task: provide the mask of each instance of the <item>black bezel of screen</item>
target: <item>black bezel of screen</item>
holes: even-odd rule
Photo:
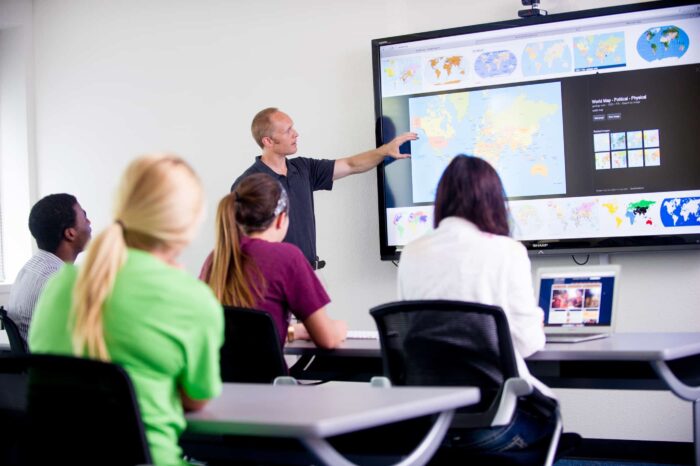
[[[698,4],[696,0],[663,0],[659,1],[593,9],[474,25],[371,40],[373,73],[373,85],[375,109],[375,136],[377,148],[383,143],[382,124],[382,111],[380,47],[390,45],[467,34],[580,19]],[[609,253],[655,250],[691,249],[700,248],[700,234],[682,234],[678,235],[662,235],[615,237],[528,240],[520,242],[527,248],[529,255]],[[381,260],[398,260],[400,256],[399,246],[388,245],[386,196],[384,173],[384,163],[380,163],[377,169],[378,200],[380,251]]]

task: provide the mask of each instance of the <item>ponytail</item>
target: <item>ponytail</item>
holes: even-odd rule
[[[92,358],[106,361],[110,360],[104,337],[102,308],[113,287],[116,275],[126,259],[126,246],[123,234],[124,232],[120,222],[116,222],[92,240],[90,248],[87,252],[84,264],[80,267],[73,293],[74,308],[74,329],[72,339],[73,352],[75,356],[82,356],[86,355]]]
[[[240,241],[241,233],[236,221],[237,193],[234,192],[224,197],[218,205],[216,217],[216,238],[211,269],[208,280],[209,285],[220,302],[225,305],[249,308],[254,308],[262,294],[260,287],[249,280],[248,270],[257,272],[257,277],[263,286],[263,277],[253,262],[241,249]]]

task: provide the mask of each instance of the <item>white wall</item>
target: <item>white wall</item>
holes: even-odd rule
[[[0,204],[2,208],[2,253],[4,277],[0,273],[0,305],[5,304],[9,288],[7,284],[13,282],[16,274],[31,253],[32,241],[27,229],[27,219],[30,206],[30,170],[32,166],[31,153],[32,140],[31,136],[32,107],[28,97],[31,93],[31,4],[20,0],[3,0],[0,4]]]
[[[515,18],[521,3],[515,0],[470,1],[464,0],[356,0],[351,2],[260,0],[256,2],[161,0],[142,1],[70,0],[34,0],[36,107],[36,139],[39,195],[63,190],[76,194],[98,231],[111,221],[111,198],[121,171],[131,158],[143,152],[173,150],[190,160],[206,183],[211,215],[217,200],[228,191],[232,181],[251,163],[258,150],[249,133],[250,119],[262,107],[279,106],[293,117],[300,134],[300,155],[336,158],[373,147],[374,127],[370,42],[373,38]],[[372,306],[395,298],[395,267],[379,260],[376,177],[373,172],[340,181],[332,192],[317,194],[318,250],[329,265],[320,273],[333,299],[330,314],[347,319],[355,329],[373,326],[367,310]],[[700,321],[695,314],[700,296],[700,251],[674,253],[613,255],[610,262],[622,264],[624,274],[621,295],[620,331],[700,331]],[[663,393],[647,394],[591,393],[561,391],[568,428],[587,436],[690,441],[690,407]],[[213,229],[211,220],[183,258],[189,270],[195,273],[212,244]],[[553,12],[626,3],[618,1],[544,0],[543,6]],[[571,259],[535,259],[534,266],[557,264]],[[620,408],[628,414],[619,421],[613,421]],[[591,412],[591,399],[604,408]]]

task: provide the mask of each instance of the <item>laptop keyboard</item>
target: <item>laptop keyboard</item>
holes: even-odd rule
[[[363,340],[374,340],[378,339],[378,330],[348,330],[346,339]]]

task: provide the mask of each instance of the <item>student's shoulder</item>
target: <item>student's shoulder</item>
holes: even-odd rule
[[[313,273],[313,270],[300,248],[294,244],[282,242],[270,242],[265,245],[266,249],[266,256],[269,258],[274,258],[274,266],[285,275],[290,276],[299,276],[306,272]]]
[[[270,247],[272,251],[289,261],[298,262],[307,262],[305,257],[303,253],[299,247],[293,244],[284,242],[277,243],[270,243]]]
[[[184,270],[177,269],[173,269],[171,275],[172,280],[168,287],[168,300],[173,307],[179,307],[184,314],[190,313],[196,315],[197,319],[207,319],[211,321],[219,321],[221,316],[222,306],[209,286],[205,283],[197,279]]]
[[[492,257],[502,257],[508,261],[515,259],[521,259],[527,256],[527,252],[524,246],[519,242],[507,236],[487,234],[487,240],[482,243],[483,250],[488,252]]]
[[[204,282],[194,277],[186,270],[170,267],[169,273],[170,277],[169,283],[174,290],[173,293],[181,295],[185,298],[190,297],[196,300],[205,299],[209,300],[211,299],[216,300],[210,287]]]
[[[502,238],[503,247],[510,253],[519,256],[526,256],[528,255],[526,247],[520,242],[510,237],[506,236],[499,236],[499,238]]]
[[[72,287],[77,278],[78,272],[78,268],[74,264],[66,263],[47,279],[46,286],[50,286],[57,289],[68,287]]]
[[[188,302],[192,301],[197,302],[214,299],[213,294],[209,286],[183,269],[171,266],[163,262],[149,253],[129,248],[127,263],[120,271],[119,281],[130,287],[150,286],[154,292],[160,294],[165,292],[175,300]]]
[[[484,233],[489,237],[491,243],[498,247],[504,248],[511,251],[518,250],[516,251],[524,250],[524,246],[519,242],[508,236],[493,234]]]

